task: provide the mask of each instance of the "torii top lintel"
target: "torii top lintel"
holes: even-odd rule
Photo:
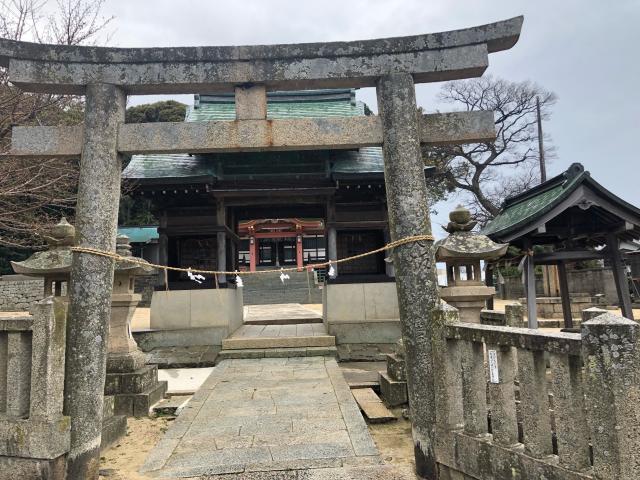
[[[233,90],[234,86],[250,83],[262,83],[272,90],[360,87],[374,86],[381,75],[397,72],[411,73],[416,83],[432,82],[480,76],[488,66],[488,53],[509,49],[518,41],[523,21],[521,17],[461,30],[413,36],[345,42],[242,46],[146,48],[114,48],[78,46],[47,45],[0,39],[0,66],[8,67],[10,80],[25,91],[57,93],[82,94],[87,84],[104,83],[118,85],[130,94],[175,93],[202,93]]]

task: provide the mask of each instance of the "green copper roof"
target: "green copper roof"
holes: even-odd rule
[[[278,174],[340,174],[383,173],[382,149],[377,146],[356,150],[338,150],[318,152],[275,152],[196,155],[183,154],[173,155],[134,155],[123,173],[124,178],[152,181],[171,178],[186,181],[193,177],[207,177],[211,180],[225,176]],[[271,119],[349,116],[365,116],[365,103],[355,100],[355,90],[349,89],[279,92],[267,92],[267,117]],[[234,96],[230,94],[196,95],[194,106],[187,107],[186,122],[235,120]],[[273,166],[273,172],[268,171]]]
[[[141,179],[166,178],[212,177],[216,179],[215,170],[215,164],[207,160],[204,155],[177,154],[154,154],[152,155],[133,155],[128,165],[123,173],[123,177],[134,180]]]
[[[157,227],[118,227],[118,234],[126,235],[129,239],[130,243],[147,243],[151,241],[159,238]]]
[[[519,195],[506,199],[499,214],[488,224],[482,230],[482,234],[497,237],[532,222],[537,218],[550,210],[569,195],[588,173],[583,168],[581,164],[572,164],[567,171]]]
[[[338,101],[326,101],[322,102],[280,103],[268,103],[267,110],[267,119],[328,117],[345,116],[357,116],[364,115],[364,103],[358,101],[354,106],[350,102]],[[218,103],[214,104],[201,104],[199,107],[189,106],[186,115],[186,121],[190,122],[224,120],[235,120],[235,105],[232,103],[227,104]]]

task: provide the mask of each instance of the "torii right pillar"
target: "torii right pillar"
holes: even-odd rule
[[[436,430],[436,397],[434,387],[434,360],[432,340],[441,327],[434,312],[439,303],[439,299],[433,242],[426,241],[406,244],[395,248],[393,254],[402,332],[406,355],[409,397],[417,474],[427,478],[438,478],[435,450]],[[392,241],[416,235],[431,235],[431,227],[423,161],[421,155],[418,116],[413,76],[408,73],[395,73],[381,77],[377,85],[378,105],[383,127],[383,148],[390,235]]]

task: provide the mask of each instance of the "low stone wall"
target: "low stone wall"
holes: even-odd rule
[[[542,319],[563,319],[563,314],[561,297],[536,297],[536,304],[537,316]],[[599,305],[592,297],[586,294],[571,294],[570,296],[572,317],[580,318],[582,310]],[[526,304],[526,298],[518,299],[522,304]]]
[[[635,461],[640,450],[640,438],[636,433],[640,407],[637,400],[640,389],[637,364],[640,353],[640,327],[636,322],[601,311],[592,311],[592,317],[583,323],[581,333],[550,333],[526,329],[472,324],[457,322],[454,314],[447,315],[443,341],[435,343],[435,368],[439,373],[435,384],[437,415],[435,454],[441,476],[446,479],[461,478],[470,479],[551,478],[559,480],[584,480],[607,479],[634,480],[640,477],[640,463]]]
[[[40,278],[35,278],[22,275],[5,275],[0,278],[0,311],[28,311],[33,304],[43,298],[44,294],[44,280]]]
[[[136,337],[141,348],[146,351],[159,347],[210,345],[221,345],[223,340],[229,336],[243,324],[243,302],[241,289],[227,288],[225,289],[211,289],[168,291],[155,291],[152,296],[150,316],[150,331],[144,333],[142,341],[140,336]]]
[[[395,282],[376,283],[326,284],[323,290],[323,320],[329,334],[335,336],[339,356],[341,360],[385,360],[387,354],[392,353],[395,345],[401,336],[398,302]]]

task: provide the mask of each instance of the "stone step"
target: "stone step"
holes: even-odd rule
[[[367,420],[371,423],[386,423],[392,421],[396,421],[397,417],[385,406],[373,389],[369,388],[365,388],[361,389],[352,389],[352,393],[359,407],[364,414]]]
[[[314,318],[289,318],[267,319],[256,319],[244,320],[244,325],[280,325],[303,324],[314,324],[323,323],[322,317],[316,317]]]
[[[192,397],[192,395],[176,395],[161,400],[152,406],[151,410],[155,415],[172,416],[177,416],[184,407],[189,401]]]
[[[138,417],[148,416],[152,406],[165,397],[168,386],[167,381],[158,381],[157,383],[144,392],[127,394],[120,394],[115,396],[115,411],[116,415],[122,415]]]
[[[105,384],[105,395],[122,394],[134,394],[144,392],[152,386],[156,384],[157,380],[157,365],[146,365],[146,366],[134,372],[124,373],[107,373]]]
[[[302,336],[280,337],[247,337],[229,338],[222,341],[222,346],[223,350],[256,349],[283,348],[310,347],[326,347],[335,346],[335,337],[330,335],[318,335],[316,336]]]
[[[337,357],[337,350],[335,346],[329,346],[327,347],[308,347],[286,348],[250,349],[221,350],[217,358],[217,362],[227,359],[243,359],[266,358],[282,358],[305,357],[322,356]]]
[[[127,417],[124,415],[115,415],[103,421],[102,427],[101,444],[101,450],[104,450],[115,443],[121,438],[125,436],[127,432]]]

